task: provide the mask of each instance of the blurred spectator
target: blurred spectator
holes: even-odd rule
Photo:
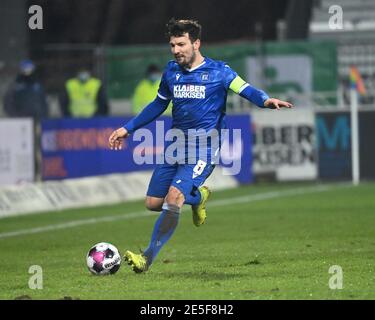
[[[144,107],[154,100],[157,95],[162,75],[160,69],[156,65],[152,64],[148,66],[145,79],[141,80],[135,89],[132,101],[132,113],[136,115],[141,111],[142,111]],[[171,114],[171,106],[169,106],[167,110],[163,114]]]
[[[4,95],[4,109],[6,114],[11,117],[31,117],[38,120],[42,118],[47,118],[49,113],[44,89],[41,83],[36,79],[35,72],[35,64],[30,60],[22,60],[19,65],[19,73]]]
[[[65,87],[60,99],[60,105],[63,116],[68,117],[84,117],[103,116],[108,115],[109,107],[106,92],[102,83],[100,80],[92,76],[88,70],[82,70],[78,72],[77,76],[66,81]]]

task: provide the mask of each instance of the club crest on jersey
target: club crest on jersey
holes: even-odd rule
[[[201,79],[203,81],[208,81],[209,79],[209,73],[205,73],[207,72],[203,73],[202,72]]]
[[[176,75],[176,81],[178,81],[181,75],[178,73]]]
[[[174,85],[173,94],[174,92],[174,98],[182,98],[201,99],[205,99],[205,92],[206,88],[205,86],[186,84],[182,85]]]

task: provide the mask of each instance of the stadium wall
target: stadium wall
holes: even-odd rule
[[[277,112],[269,110],[260,110],[249,117],[231,118],[237,121],[241,119],[246,122],[249,151],[246,155],[249,159],[242,163],[245,167],[245,180],[228,174],[228,168],[218,166],[208,181],[213,189],[229,188],[253,181],[251,171],[257,177],[266,174],[274,176],[276,181],[299,180],[351,180],[350,115],[348,111],[320,111],[315,113],[307,109],[301,110],[284,110]],[[101,137],[91,138],[99,132],[88,127],[78,143],[73,137],[83,132],[70,128],[67,134],[60,136],[61,142],[56,141],[56,131],[51,136],[51,128],[46,125],[41,144],[47,155],[52,157],[52,161],[43,169],[55,174],[54,179],[38,183],[30,183],[31,178],[17,179],[13,181],[14,185],[0,187],[0,217],[4,217],[35,212],[44,212],[79,207],[103,205],[139,199],[143,199],[153,168],[144,167],[140,170],[125,159],[125,155],[114,152],[109,152],[119,157],[113,160],[128,172],[111,174],[95,171],[93,177],[69,177],[65,175],[56,175],[56,173],[64,173],[60,168],[67,169],[55,157],[65,157],[67,150],[73,154],[72,164],[91,166],[92,164],[108,164],[98,148],[107,149],[107,135],[109,131]],[[372,141],[375,134],[375,111],[361,110],[359,114],[360,140],[360,171],[362,180],[375,179],[375,154]],[[0,169],[12,164],[15,173],[20,174],[23,167],[4,156],[4,149],[15,148],[10,159],[16,158],[18,151],[25,147],[31,151],[33,145],[32,138],[28,143],[12,142],[12,135],[8,132],[1,137],[8,137],[8,141],[2,140],[0,147],[2,154],[0,158]],[[30,121],[1,120],[0,129],[4,130],[8,127],[4,123],[16,125],[16,129],[25,128],[31,130]],[[98,152],[99,158],[93,157],[92,150],[82,150],[88,153],[89,159],[76,157],[81,151],[82,144],[87,148],[93,148]],[[21,156],[23,165],[33,161],[33,152]],[[8,182],[5,178],[6,170],[2,170],[0,186]],[[59,129],[66,130],[65,124]],[[122,123],[124,118],[116,119]],[[58,128],[54,123],[54,131]],[[33,134],[25,134],[26,138]],[[252,124],[252,133],[249,131]],[[128,150],[130,155],[134,152]]]
[[[2,118],[0,121],[0,186],[3,185],[15,184],[23,182],[33,182],[35,177],[34,170],[34,129],[33,120],[29,118],[8,119]]]
[[[49,181],[38,183],[27,184],[4,187],[0,188],[0,218],[28,214],[36,212],[47,212],[80,207],[93,207],[143,199],[152,173],[151,171],[136,172],[121,174],[116,174],[75,179],[69,179],[58,181]],[[211,189],[216,190],[232,188],[239,185],[238,181],[226,172],[227,169],[223,167],[218,167],[208,179],[207,184]]]
[[[319,178],[325,180],[346,180],[351,179],[351,132],[350,115],[349,111],[321,111],[316,113],[316,126]],[[373,147],[373,138],[375,135],[375,110],[359,110],[359,137],[360,179],[367,180],[375,179],[375,151]]]
[[[254,174],[257,180],[268,179],[273,179],[277,181],[282,181],[313,180],[317,178],[318,170],[315,135],[315,115],[312,109],[292,110],[281,110],[277,112],[273,110],[260,110],[252,113],[253,151],[253,168]]]
[[[255,180],[271,179],[277,181],[316,180],[333,180],[337,181],[348,180],[352,179],[351,158],[351,135],[350,112],[346,110],[335,110],[328,108],[317,111],[310,109],[296,110],[284,110],[277,112],[269,110],[261,110],[252,113],[253,149],[253,168]],[[372,141],[375,134],[375,110],[363,110],[359,110],[360,171],[360,179],[365,180],[375,180],[375,152]]]
[[[125,173],[138,171],[153,170],[158,163],[164,162],[164,151],[166,147],[167,133],[172,125],[172,117],[161,117],[130,136],[126,141],[122,150],[115,152],[108,149],[108,138],[112,131],[120,127],[130,119],[130,117],[100,117],[88,119],[60,119],[46,120],[42,122],[41,146],[42,150],[42,180],[57,180],[115,173]],[[252,183],[252,167],[250,123],[251,119],[249,115],[231,115],[226,118],[227,125],[230,130],[225,134],[226,138],[221,149],[221,165],[233,169],[240,168],[236,172],[232,171],[236,179],[241,183]]]

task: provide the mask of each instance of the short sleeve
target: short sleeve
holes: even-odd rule
[[[158,97],[164,100],[170,100],[172,95],[171,94],[168,84],[167,79],[167,71],[165,71],[162,76],[158,91]]]
[[[234,79],[238,76],[237,73],[226,64],[224,66],[224,75],[223,77],[224,81],[224,85],[227,90],[228,90],[230,85]]]

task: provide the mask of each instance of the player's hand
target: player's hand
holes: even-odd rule
[[[275,109],[280,110],[280,108],[292,108],[293,106],[291,103],[274,98],[269,98],[264,102],[264,106],[271,109]]]
[[[124,128],[122,127],[118,129],[114,131],[113,131],[109,138],[109,146],[111,150],[121,150],[123,146],[123,142],[129,135],[128,131]]]

